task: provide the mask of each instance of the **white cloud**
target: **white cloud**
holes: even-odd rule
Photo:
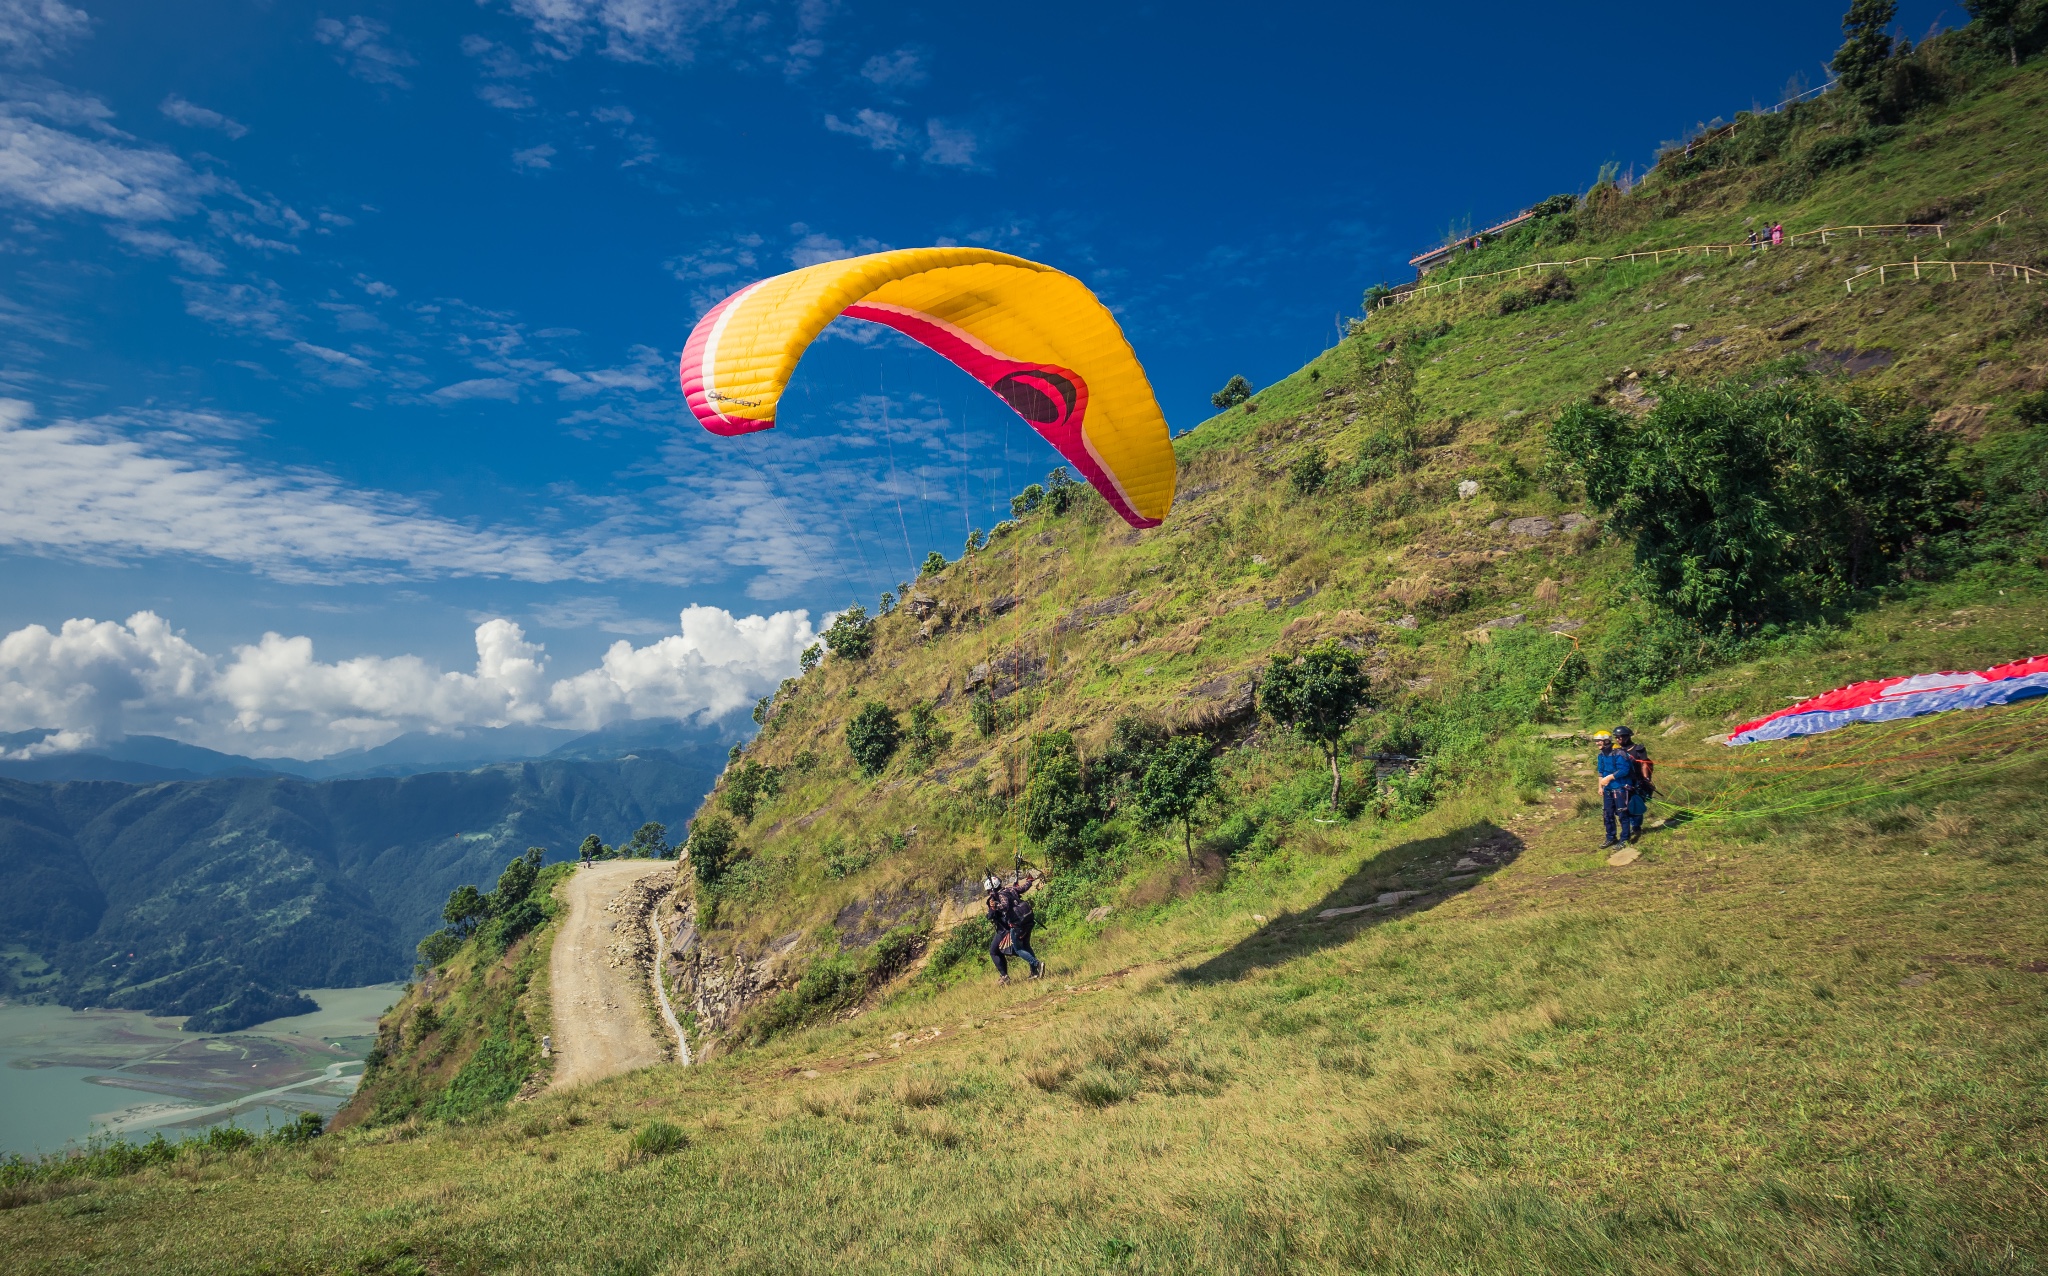
[[[0,199],[44,213],[86,212],[125,221],[165,220],[183,216],[197,208],[197,197],[215,187],[212,179],[192,171],[181,158],[167,151],[125,146],[48,127],[30,115],[50,116],[60,106],[70,115],[64,122],[97,123],[110,113],[94,99],[48,94],[42,100],[0,102]]]
[[[477,61],[487,81],[476,88],[477,97],[498,109],[521,110],[532,108],[536,103],[532,94],[514,81],[533,75],[539,68],[527,62],[509,47],[479,35],[464,36],[460,46],[464,55]]]
[[[824,123],[828,131],[859,137],[867,141],[874,150],[903,150],[912,135],[900,119],[891,113],[864,108],[857,112],[854,122],[843,121],[834,114],[827,114]]]
[[[503,378],[477,378],[451,384],[433,392],[429,398],[442,403],[450,403],[476,399],[486,399],[515,402],[519,399],[519,387],[516,382]]]
[[[838,238],[811,231],[801,222],[791,226],[791,232],[801,236],[788,252],[788,259],[798,268],[886,250],[889,245],[868,237],[858,237],[851,246]]]
[[[859,74],[878,87],[889,89],[912,87],[923,82],[928,77],[922,57],[916,50],[902,48],[889,53],[872,56],[863,65]]]
[[[641,648],[615,642],[597,668],[550,682],[546,652],[510,620],[492,618],[476,626],[474,670],[444,672],[415,656],[361,657],[329,663],[318,660],[311,639],[270,633],[223,658],[200,651],[153,611],[138,612],[122,624],[88,619],[68,620],[56,631],[32,624],[0,638],[0,730],[56,729],[64,734],[39,750],[85,745],[134,733],[164,734],[207,746],[264,757],[318,757],[352,747],[376,745],[407,731],[451,732],[524,723],[590,729],[635,718],[713,719],[745,707],[797,671],[798,654],[816,638],[805,611],[736,617],[721,609],[692,606],[679,616],[679,631]]]
[[[209,449],[177,445],[162,436],[137,438],[116,429],[114,417],[95,422],[63,421],[40,428],[29,427],[30,407],[15,399],[0,401],[0,543],[39,553],[113,562],[173,553],[242,565],[284,580],[374,579],[399,574],[497,575],[545,581],[576,574],[547,543],[522,533],[468,528],[393,497],[347,489],[329,476],[309,471],[265,472]]]
[[[532,94],[519,85],[494,82],[488,82],[477,86],[476,93],[479,99],[496,108],[506,110],[526,110],[536,106],[536,100]]]
[[[354,282],[366,293],[373,296],[386,299],[395,298],[398,294],[396,288],[386,283],[371,279],[366,276],[357,275]]]
[[[383,22],[356,14],[344,22],[330,18],[319,18],[314,25],[314,37],[318,42],[336,48],[336,61],[346,67],[351,75],[370,83],[405,89],[412,87],[400,69],[416,65],[416,60],[404,50],[387,42],[391,28]]]
[[[0,0],[0,60],[15,65],[36,65],[62,49],[73,40],[89,33],[91,22],[88,13],[57,0]]]
[[[557,152],[552,145],[545,143],[513,153],[512,160],[515,167],[530,171],[546,170],[552,168],[551,159]]]
[[[224,133],[231,139],[239,139],[249,132],[246,126],[221,113],[195,104],[172,92],[159,106],[159,112],[173,121],[191,127],[210,129]]]
[[[218,275],[225,269],[224,264],[212,253],[189,241],[164,232],[117,223],[108,227],[108,231],[116,240],[137,251],[152,256],[172,255],[186,270],[205,275]]]
[[[922,156],[926,163],[948,167],[973,167],[978,146],[977,136],[969,129],[946,125],[936,118],[927,122],[928,145]]]
[[[579,55],[587,43],[598,45],[602,54],[620,61],[687,63],[695,57],[695,38],[709,25],[731,14],[737,6],[734,0],[510,0],[511,11],[529,22],[538,38],[535,47],[552,56],[565,59]]]
[[[752,278],[757,264],[756,250],[765,242],[759,234],[743,233],[733,236],[729,242],[717,243],[671,259],[664,264],[679,281],[726,280],[736,284]]]

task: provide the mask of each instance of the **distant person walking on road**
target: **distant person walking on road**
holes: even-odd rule
[[[1042,879],[1034,876],[1020,877],[1013,885],[1005,886],[992,874],[983,881],[986,893],[985,903],[994,931],[989,953],[999,976],[999,984],[1009,983],[1008,959],[1014,957],[1023,959],[1031,970],[1031,979],[1042,977],[1043,965],[1029,947],[1032,929],[1035,924],[1035,909],[1026,896]]]

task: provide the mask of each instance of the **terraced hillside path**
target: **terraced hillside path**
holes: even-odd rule
[[[553,1010],[553,1049],[557,1060],[550,1089],[562,1090],[633,1069],[663,1063],[669,1056],[649,1021],[644,1002],[646,974],[637,961],[615,962],[611,949],[622,936],[619,928],[641,926],[641,921],[606,906],[645,877],[674,874],[674,864],[647,860],[600,862],[572,873],[561,889],[569,911],[556,936],[551,957],[551,990]]]

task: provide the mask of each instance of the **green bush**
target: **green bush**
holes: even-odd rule
[[[881,702],[867,702],[850,720],[845,730],[845,739],[851,756],[864,775],[872,777],[880,773],[897,750],[902,735],[895,714]]]
[[[1212,394],[1211,398],[1212,406],[1225,410],[1248,401],[1252,396],[1252,389],[1246,378],[1241,375],[1233,375],[1222,389]]]
[[[923,980],[939,982],[961,963],[985,954],[994,939],[993,925],[985,914],[976,915],[958,925],[948,933],[933,952],[920,975]]]
[[[940,723],[936,705],[928,701],[920,701],[912,706],[908,731],[906,737],[909,746],[907,756],[912,769],[920,771],[928,769],[934,759],[950,745],[951,737]]]
[[[834,655],[846,660],[861,660],[871,653],[873,646],[873,624],[862,605],[854,604],[836,617],[823,636],[826,645]]]
[[[720,879],[738,855],[739,850],[736,830],[729,820],[715,814],[697,817],[690,825],[686,848],[693,873],[700,885],[714,889]]]
[[[1309,496],[1321,489],[1329,471],[1328,463],[1320,447],[1312,446],[1290,468],[1290,483],[1295,495],[1303,497]]]
[[[1017,809],[1024,834],[1060,862],[1073,862],[1083,851],[1082,834],[1087,825],[1099,817],[1096,803],[1086,784],[1079,752],[1070,732],[1049,730],[1032,736],[1027,757],[1027,780]]]
[[[1614,531],[1632,541],[1645,594],[1704,629],[1749,632],[1765,622],[1812,615],[1934,561],[1943,536],[1960,524],[1961,479],[1950,462],[1951,436],[1932,427],[1926,411],[1891,396],[1841,397],[1812,377],[1782,363],[1765,368],[1754,382],[1668,386],[1659,404],[1641,421],[1610,407],[1585,402],[1567,409],[1550,431],[1545,471],[1552,486],[1566,492],[1580,484]]]

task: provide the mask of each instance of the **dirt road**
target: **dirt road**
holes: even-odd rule
[[[632,932],[642,924],[638,918],[606,909],[608,904],[645,876],[674,874],[674,864],[643,860],[601,862],[572,874],[562,890],[569,912],[555,939],[552,954],[553,1049],[557,1058],[551,1089],[562,1090],[631,1069],[661,1063],[668,1057],[644,1010],[646,975],[640,965],[609,950],[621,939],[627,949],[644,940]]]

